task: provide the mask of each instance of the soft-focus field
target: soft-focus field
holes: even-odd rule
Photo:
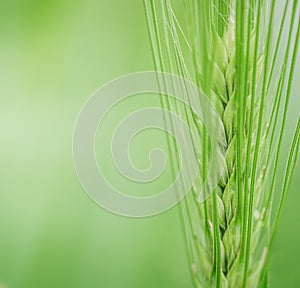
[[[117,76],[153,68],[142,2],[138,0],[130,1],[119,0],[85,1],[58,0],[50,1],[24,0],[0,0],[0,135],[0,288],[94,288],[98,287],[117,288],[162,288],[191,287],[178,211],[175,208],[157,217],[137,220],[119,217],[106,212],[91,201],[81,188],[76,177],[72,160],[72,136],[74,123],[82,105],[94,90]],[[272,287],[297,287],[300,280],[299,269],[300,248],[299,201],[300,170],[298,165],[287,205],[274,249],[271,275]],[[300,109],[300,83],[296,80],[292,97],[292,106],[288,124],[293,128]],[[143,97],[124,104],[120,109],[130,110],[136,106],[157,105],[157,99],[150,100]],[[155,138],[148,135],[135,144],[140,148],[141,141],[157,143],[163,142],[164,135],[155,133]],[[115,178],[115,172],[110,170],[108,155],[99,149],[98,160],[105,162],[111,179]],[[111,128],[108,123],[102,135],[110,134]],[[129,192],[135,194],[141,193],[138,187]],[[162,178],[167,182],[170,176],[167,172]],[[135,160],[143,162],[145,155]],[[159,182],[157,188],[164,184]]]

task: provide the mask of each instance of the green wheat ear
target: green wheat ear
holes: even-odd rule
[[[182,110],[168,100],[160,99],[165,107],[172,107],[187,121],[191,131],[191,138],[196,151],[202,147],[202,153],[195,153],[201,172],[193,187],[193,191],[185,199],[181,205],[181,212],[187,243],[192,279],[195,287],[268,287],[268,269],[272,246],[299,152],[300,123],[299,118],[286,162],[285,174],[281,176],[278,168],[291,93],[299,42],[299,0],[285,1],[283,11],[276,11],[276,1],[251,0],[245,1],[208,1],[186,0],[178,1],[164,0],[158,1],[144,0],[155,66],[158,71],[175,73],[196,83],[209,99],[222,121],[227,141],[226,145],[219,144],[218,149],[219,159],[226,162],[226,168],[215,191],[202,203],[198,202],[200,188],[206,176],[210,161],[210,147],[208,135],[202,123],[192,109],[186,108]],[[279,26],[274,23],[274,14],[278,14]],[[282,41],[285,33],[291,36],[286,41]],[[282,182],[276,180],[283,178]]]

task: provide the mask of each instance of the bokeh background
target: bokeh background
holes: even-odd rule
[[[84,193],[77,179],[72,160],[72,136],[75,120],[83,104],[96,89],[116,77],[129,73],[153,69],[152,60],[142,1],[106,0],[97,1],[87,0],[0,0],[0,171],[0,288],[95,288],[99,287],[110,288],[162,288],[191,287],[183,236],[176,207],[158,216],[145,219],[130,219],[111,214],[98,206]],[[299,195],[300,173],[298,164],[274,249],[271,268],[271,287],[297,287],[300,282],[300,254]],[[98,138],[99,147],[98,160],[106,164],[108,174],[113,180],[115,175],[107,153],[103,152],[101,142],[110,132],[118,115],[142,105],[157,105],[157,99],[141,97],[124,104],[118,111],[114,111],[103,132]],[[138,148],[143,143],[151,143],[137,150],[141,156],[134,156],[138,166],[146,168],[145,150],[159,142],[164,145],[163,135],[152,133],[135,142]],[[293,92],[287,132],[291,131],[299,114],[300,98],[300,84],[296,81]],[[167,172],[162,179],[153,189],[158,189],[171,177]],[[133,194],[151,192],[128,186]],[[296,77],[300,75],[298,66]]]

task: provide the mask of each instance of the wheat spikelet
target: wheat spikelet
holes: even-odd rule
[[[227,143],[227,147],[219,147],[220,151],[224,158],[226,163],[226,168],[217,189],[216,193],[218,216],[218,226],[211,225],[210,232],[212,236],[208,239],[213,239],[214,229],[219,229],[221,251],[220,256],[222,287],[241,287],[239,273],[232,272],[239,267],[239,260],[238,256],[241,246],[241,222],[237,215],[238,203],[238,197],[236,179],[236,164],[237,128],[236,72],[235,37],[235,26],[233,21],[221,40],[216,34],[217,39],[216,44],[216,54],[214,66],[212,73],[213,76],[211,86],[210,96],[212,103],[222,119],[226,133]],[[214,223],[213,215],[214,207],[212,196],[207,200],[209,223]],[[203,286],[208,287],[213,284],[212,272],[209,271],[207,276],[208,282]],[[210,255],[213,255],[214,245],[212,241],[208,241],[204,246],[210,250]],[[243,143],[244,151],[246,146],[247,132],[244,128],[245,139]],[[259,64],[256,73],[257,80],[261,72],[261,68]],[[262,211],[256,210],[257,221],[261,215]],[[245,100],[249,106],[250,98],[250,93]],[[260,268],[258,265],[253,273],[259,273]],[[249,112],[249,108],[247,106],[245,114]],[[257,189],[259,189],[259,182],[257,182]],[[248,126],[247,120],[244,127]],[[252,42],[255,38],[253,33]],[[243,174],[246,168],[243,167]],[[252,66],[249,72],[251,74]],[[206,265],[203,262],[202,266]]]

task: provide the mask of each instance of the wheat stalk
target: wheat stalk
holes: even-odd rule
[[[197,196],[205,178],[210,161],[209,154],[209,141],[206,129],[191,109],[178,107],[177,103],[162,99],[162,104],[181,113],[189,124],[195,150],[201,146],[202,153],[195,153],[202,172],[195,183],[193,191],[182,204],[182,215],[189,251],[192,276],[195,287],[267,287],[270,252],[299,152],[299,138],[300,122],[298,121],[286,163],[286,169],[281,182],[275,180],[281,176],[278,168],[295,68],[299,42],[299,1],[285,1],[283,10],[279,12],[279,26],[275,26],[276,1],[251,0],[245,1],[206,1],[188,0],[178,1],[162,0],[156,4],[153,0],[145,0],[146,11],[155,64],[157,71],[176,73],[189,80],[194,81],[210,100],[222,121],[227,143],[218,147],[219,157],[225,160],[226,168],[220,180],[217,188],[204,203],[200,203]],[[284,31],[291,36],[283,42]],[[278,51],[283,51],[281,58]],[[279,193],[277,198],[275,192]]]

